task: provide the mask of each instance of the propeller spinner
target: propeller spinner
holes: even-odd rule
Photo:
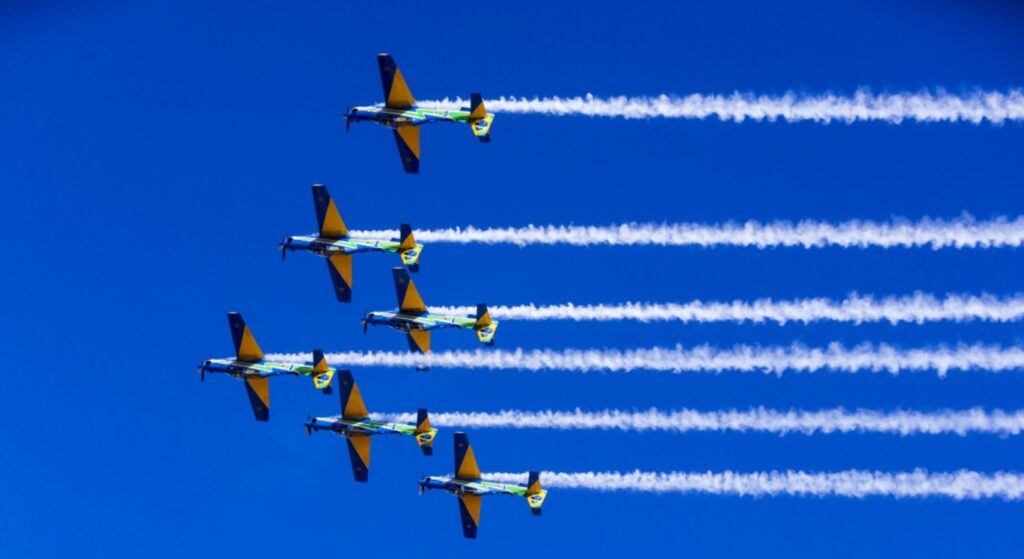
[[[282,242],[278,245],[281,252],[281,260],[284,261],[286,257],[287,249],[287,243],[288,237],[283,237]]]

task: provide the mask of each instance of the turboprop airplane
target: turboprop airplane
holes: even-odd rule
[[[202,382],[207,373],[219,373],[242,379],[256,420],[261,421],[268,421],[270,404],[269,389],[269,377],[283,375],[304,376],[311,377],[315,388],[326,394],[332,394],[331,383],[336,371],[327,366],[322,350],[313,350],[314,366],[267,362],[251,331],[240,314],[235,311],[227,314],[236,354],[235,359],[206,359],[198,368]]]
[[[430,331],[439,328],[461,328],[474,330],[481,342],[489,346],[493,345],[495,333],[499,323],[491,319],[485,304],[478,304],[476,315],[472,317],[460,317],[437,315],[429,313],[405,267],[394,267],[393,273],[398,303],[399,307],[397,311],[376,311],[366,313],[362,320],[364,334],[369,325],[384,325],[406,333],[410,349],[414,352],[430,353]]]
[[[369,240],[351,238],[336,206],[325,186],[314,184],[312,189],[319,230],[316,235],[286,237],[280,246],[283,261],[287,251],[305,251],[327,257],[327,265],[338,302],[351,302],[353,277],[352,266],[352,254],[368,252],[382,252],[397,253],[406,267],[415,273],[419,268],[418,262],[423,246],[416,244],[410,224],[400,225],[400,237],[399,241]]]
[[[533,515],[539,516],[548,492],[541,488],[538,471],[530,471],[527,486],[486,481],[481,479],[481,474],[473,451],[466,434],[458,431],[454,434],[455,450],[455,477],[437,476],[427,476],[419,481],[420,494],[429,489],[441,489],[459,497],[459,508],[464,537],[476,539],[480,518],[481,500],[483,495],[509,495],[525,497]]]
[[[474,135],[485,143],[490,141],[489,131],[494,117],[487,113],[479,93],[472,93],[469,110],[432,109],[418,106],[401,72],[390,54],[382,53],[377,55],[385,101],[383,106],[358,106],[350,109],[346,115],[346,131],[350,128],[352,122],[370,121],[393,129],[400,156],[406,173],[419,173],[420,149],[419,125],[440,122],[460,122],[469,124]]]
[[[371,421],[359,390],[350,371],[346,370],[339,370],[336,375],[339,388],[341,405],[341,415],[337,417],[316,417],[305,422],[307,432],[326,430],[345,437],[355,480],[359,482],[367,482],[370,464],[370,444],[372,435],[404,435],[413,436],[425,455],[432,456],[432,446],[437,430],[431,427],[426,409],[418,409],[416,426],[409,425]]]

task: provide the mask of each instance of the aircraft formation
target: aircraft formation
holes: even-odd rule
[[[361,317],[364,335],[369,326],[386,326],[405,333],[411,352],[427,354],[431,348],[431,331],[448,328],[473,330],[481,343],[492,347],[499,322],[492,320],[486,305],[481,303],[473,316],[449,316],[430,313],[409,273],[419,272],[419,259],[424,247],[416,242],[410,224],[401,224],[399,239],[360,239],[351,237],[337,205],[324,185],[316,184],[311,188],[318,229],[315,234],[284,237],[279,247],[283,261],[288,252],[302,251],[325,257],[335,298],[343,304],[353,301],[353,255],[374,252],[398,254],[402,265],[391,269],[398,303],[396,309],[367,312]],[[235,353],[233,358],[206,358],[198,367],[201,381],[209,374],[223,374],[242,380],[255,420],[264,422],[270,419],[270,377],[298,376],[311,378],[315,389],[329,396],[337,389],[340,401],[340,415],[332,417],[315,417],[305,420],[306,434],[327,430],[345,438],[355,482],[369,481],[371,439],[379,435],[402,435],[413,437],[423,454],[432,457],[437,430],[431,427],[427,410],[419,408],[415,425],[372,421],[351,370],[329,368],[322,349],[314,349],[312,366],[267,361],[248,324],[238,312],[227,313]],[[370,121],[393,129],[405,173],[419,172],[420,148],[419,125],[438,122],[460,122],[469,124],[475,137],[488,143],[493,116],[486,113],[480,93],[471,94],[471,106],[464,111],[418,107],[402,74],[389,53],[377,56],[385,100],[382,105],[352,107],[345,115],[347,131],[353,122]],[[420,495],[426,490],[438,489],[457,496],[464,538],[477,538],[483,495],[510,495],[525,498],[532,513],[539,516],[547,495],[536,471],[530,472],[527,486],[484,480],[467,434],[458,431],[453,435],[454,469],[451,476],[425,476],[418,481]]]

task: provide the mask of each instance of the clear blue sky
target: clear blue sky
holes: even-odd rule
[[[425,128],[421,176],[403,175],[390,132],[361,124],[345,135],[342,116],[347,106],[381,99],[375,53],[392,51],[417,97],[543,95],[822,91],[1004,88],[1022,85],[1024,11],[1010,2],[936,2],[717,2],[712,5],[578,3],[424,4],[143,2],[13,2],[0,7],[0,218],[5,236],[0,345],[6,364],[0,395],[3,449],[0,470],[0,555],[7,557],[94,555],[111,557],[448,556],[475,551],[481,556],[668,554],[696,557],[999,556],[1021,551],[1021,505],[996,501],[776,498],[552,492],[541,520],[514,498],[487,499],[477,542],[460,538],[455,499],[438,493],[416,498],[416,476],[450,472],[450,431],[441,437],[436,456],[423,459],[408,440],[385,439],[374,444],[372,481],[358,487],[352,480],[342,439],[323,434],[305,439],[301,424],[307,413],[335,414],[337,400],[316,395],[304,380],[274,379],[272,422],[253,422],[239,382],[220,377],[198,383],[196,362],[231,353],[224,312],[242,311],[266,351],[405,349],[401,336],[378,328],[363,337],[357,317],[366,309],[392,306],[391,257],[369,254],[356,260],[354,303],[335,303],[322,260],[299,254],[281,264],[275,247],[281,236],[314,230],[309,184],[327,183],[351,227],[502,225],[814,218],[824,220],[1013,215],[1024,212],[1021,126],[765,124],[497,115],[490,145],[480,145],[462,125]],[[426,248],[417,280],[428,304],[676,301],[938,292],[1017,293],[1023,268],[1019,251],[529,248],[440,245]],[[1022,407],[1020,374],[794,375],[622,375],[356,369],[370,410],[440,410],[788,407],[908,408]],[[483,470],[657,470],[1024,469],[1021,438],[965,437],[690,435],[484,430],[471,433]],[[646,347],[652,345],[884,341],[909,346],[961,341],[1020,342],[1019,325],[735,325],[508,323],[498,333],[501,348]],[[469,333],[440,332],[434,349],[476,347]]]

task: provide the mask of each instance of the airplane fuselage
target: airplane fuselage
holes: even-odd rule
[[[399,242],[391,241],[357,239],[349,237],[341,238],[330,238],[311,235],[307,236],[293,236],[287,237],[282,245],[284,249],[294,251],[307,251],[323,256],[333,254],[352,254],[368,252],[385,252],[398,253],[402,251]],[[416,248],[406,251],[407,257],[412,258],[423,246],[417,244]]]
[[[439,489],[457,495],[475,495],[502,494],[520,496],[525,496],[527,488],[522,486],[482,480],[463,480],[440,476],[428,476],[418,482],[423,489]]]
[[[204,373],[226,374],[238,378],[249,376],[267,377],[271,376],[288,375],[315,376],[312,366],[300,365],[262,361],[242,361],[234,359],[208,359],[200,367]]]
[[[405,435],[416,435],[416,426],[394,423],[379,422],[366,419],[348,419],[337,417],[317,417],[306,422],[306,426],[312,431],[331,431],[343,436],[378,435],[400,434]],[[426,432],[423,436],[429,436]]]
[[[392,108],[380,106],[363,106],[352,108],[346,116],[347,121],[363,122],[361,121],[372,122],[391,128],[410,125],[415,126],[439,122],[470,122],[470,113],[466,111],[413,107],[406,109]]]
[[[387,326],[399,331],[408,332],[412,330],[428,330],[442,328],[474,328],[476,322],[474,318],[457,317],[432,314],[428,312],[418,314],[414,313],[391,312],[387,311],[374,311],[367,314],[364,319],[367,324]]]

